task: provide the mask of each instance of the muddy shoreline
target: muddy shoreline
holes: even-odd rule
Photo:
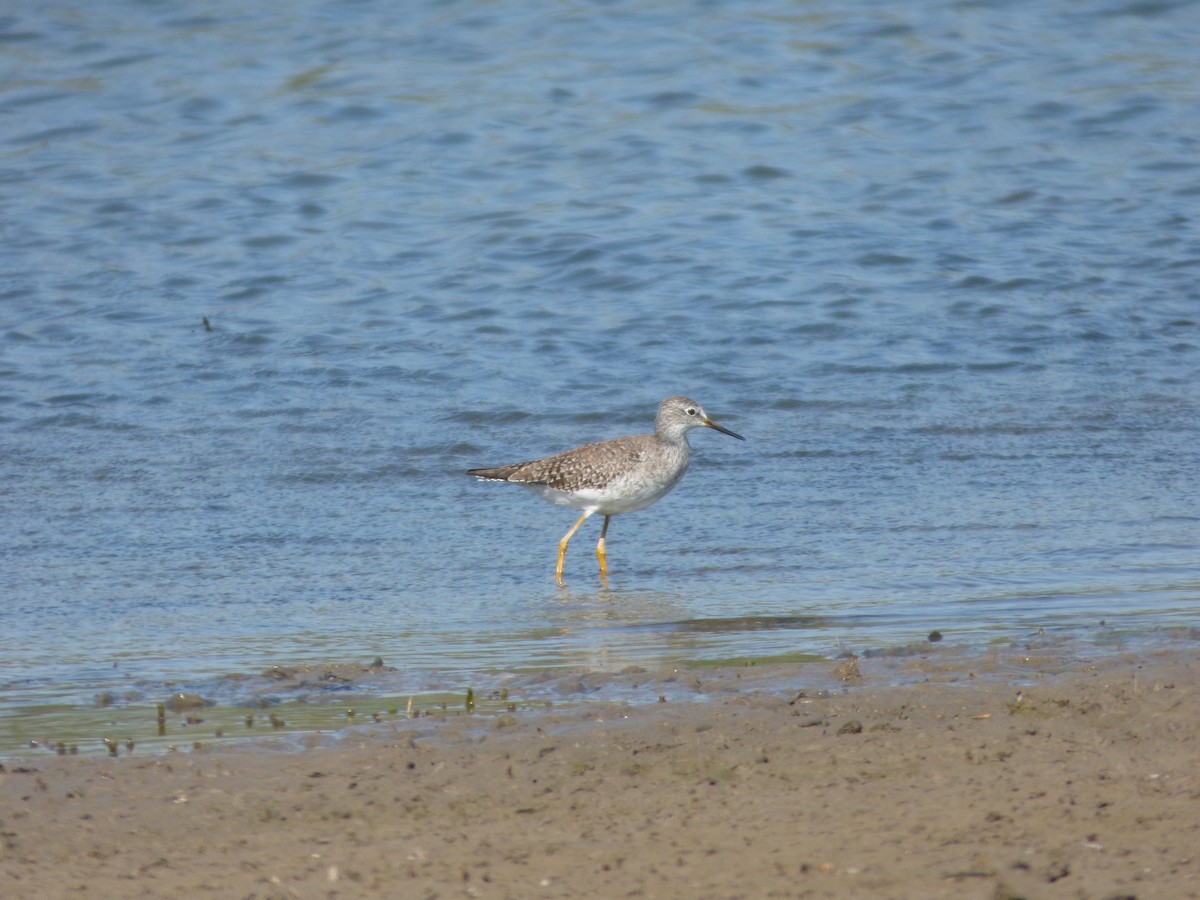
[[[265,752],[260,745],[230,745],[197,752],[109,758],[32,755],[6,761],[0,777],[1,890],[11,896],[296,897],[816,897],[1093,898],[1200,897],[1200,780],[1195,763],[1200,739],[1200,681],[1193,652],[1186,647],[1081,662],[1030,657],[1021,680],[978,672],[979,660],[941,659],[921,680],[899,685],[881,660],[860,660],[856,672],[828,670],[830,686],[788,688],[788,667],[712,669],[702,673],[707,700],[692,703],[664,688],[661,703],[602,701],[546,710],[382,721],[328,736],[311,735],[303,752]]]

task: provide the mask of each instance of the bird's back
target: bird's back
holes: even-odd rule
[[[636,435],[598,442],[545,458],[499,467],[471,470],[467,473],[488,479],[505,481],[526,485],[540,484],[561,491],[602,490],[618,480],[626,478],[646,468],[652,461],[661,460],[661,443],[652,435]]]

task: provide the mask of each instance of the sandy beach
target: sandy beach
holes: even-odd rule
[[[690,700],[670,672],[642,679],[664,702],[568,704],[545,711],[414,719],[364,725],[300,751],[282,752],[243,745],[198,752],[103,758],[34,754],[6,761],[0,774],[0,894],[7,897],[301,897],[980,898],[1187,898],[1200,896],[1200,696],[1194,655],[1188,643],[1155,653],[1119,653],[1082,663],[1033,657],[908,662],[907,682],[897,683],[897,663],[871,659],[828,666],[832,688],[810,689],[787,667],[713,669],[688,675],[707,700]]]

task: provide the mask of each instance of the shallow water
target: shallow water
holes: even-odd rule
[[[459,691],[512,673],[862,652],[920,641],[934,628],[961,645],[1003,641],[1038,631],[1154,637],[1194,628],[1200,589],[1200,235],[1193,212],[1200,192],[1200,18],[1191,4],[950,4],[606,4],[524,9],[463,3],[218,3],[191,17],[169,4],[104,2],[0,18],[0,273],[0,753],[53,711],[92,711],[97,694],[140,709],[183,689],[246,704],[227,676],[304,662],[382,659],[400,672],[391,692]],[[748,441],[693,433],[693,472],[661,505],[612,521],[607,589],[595,576],[596,523],[581,530],[567,558],[568,588],[553,585],[554,546],[574,517],[507,485],[479,484],[461,473],[648,428],[659,399],[686,392]]]

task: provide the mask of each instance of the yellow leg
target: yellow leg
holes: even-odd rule
[[[599,561],[599,567],[601,576],[607,575],[606,555],[605,542],[607,530],[611,516],[605,516],[601,534],[597,547],[596,554]]]
[[[560,541],[558,545],[558,554],[556,572],[556,578],[560,585],[563,581],[563,569],[566,550],[570,540],[585,520],[589,517],[591,513],[584,513]]]

